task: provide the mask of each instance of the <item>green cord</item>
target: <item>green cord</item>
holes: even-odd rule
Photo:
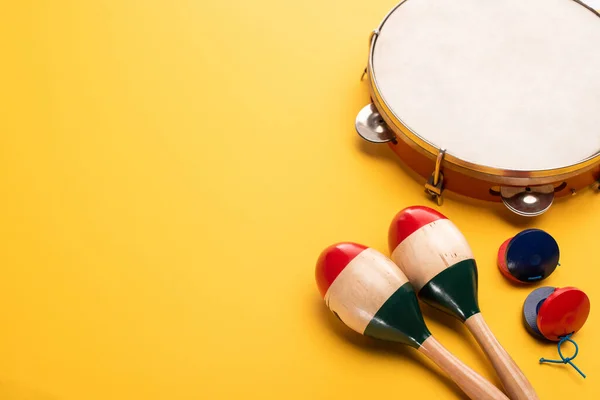
[[[577,357],[579,349],[577,343],[571,339],[572,333],[565,336],[559,337],[561,338],[557,346],[559,355],[561,358],[561,360],[553,360],[542,358],[540,359],[540,363],[549,363],[568,364],[572,366],[584,379],[587,376],[571,361]],[[561,350],[561,345],[566,341],[571,342],[575,347],[575,354],[571,357],[564,357]]]

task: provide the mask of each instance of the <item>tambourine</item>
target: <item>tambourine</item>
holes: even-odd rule
[[[477,199],[504,203],[512,212],[526,216],[540,215],[549,209],[556,198],[571,195],[595,183],[600,177],[600,95],[600,52],[590,48],[590,43],[600,43],[600,14],[577,0],[515,0],[489,1],[454,0],[403,0],[393,8],[371,35],[367,68],[364,74],[367,78],[371,100],[356,116],[356,129],[362,138],[373,143],[387,143],[418,179],[424,179],[425,191],[440,204],[444,190]]]
[[[548,362],[570,364],[585,378],[585,374],[571,362],[578,354],[578,345],[572,340],[572,336],[583,327],[590,313],[590,301],[587,295],[580,289],[573,287],[556,288],[547,286],[536,289],[529,294],[523,305],[523,321],[528,332],[536,338],[542,340],[546,340],[558,343],[558,350],[561,360],[540,359],[541,363]],[[576,349],[575,355],[569,357],[564,357],[560,346],[566,341],[572,342]]]
[[[523,284],[531,284],[545,279],[553,273],[559,264],[560,252],[558,244],[554,238],[548,233],[540,229],[527,229],[520,232],[513,237],[505,241],[499,248],[497,259],[497,264],[500,271],[504,277],[513,282]]]

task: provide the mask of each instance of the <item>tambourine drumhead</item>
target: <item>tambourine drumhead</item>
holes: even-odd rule
[[[600,150],[600,16],[574,0],[406,0],[390,13],[380,28],[372,49],[371,66],[374,90],[399,122],[419,138],[457,158],[475,164],[501,169],[525,171],[547,170],[573,165],[593,156]]]

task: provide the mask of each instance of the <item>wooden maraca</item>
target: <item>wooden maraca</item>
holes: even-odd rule
[[[323,251],[318,259],[315,273],[318,288],[328,307],[342,322],[355,331],[366,336],[382,340],[401,343],[413,347],[433,361],[472,399],[508,399],[500,390],[464,364],[443,347],[431,334],[424,322],[414,290],[408,279],[389,258],[377,251],[359,244],[347,242],[330,246]]]
[[[442,214],[428,207],[415,206],[404,209],[395,216],[389,228],[389,244],[392,259],[408,278],[422,301],[459,319],[465,324],[492,363],[510,398],[514,400],[530,400],[538,398],[532,386],[523,373],[496,338],[484,320],[479,308],[478,299],[478,273],[473,254],[465,238],[456,226]]]

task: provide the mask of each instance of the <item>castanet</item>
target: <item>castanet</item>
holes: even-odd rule
[[[343,242],[328,247],[322,251],[317,261],[315,275],[318,288],[327,306],[343,323],[356,332],[375,339],[403,344],[414,348],[434,362],[441,369],[472,399],[508,400],[506,396],[495,386],[464,364],[441,345],[431,334],[424,321],[414,289],[402,271],[387,257],[376,250],[357,243]]]
[[[579,347],[572,337],[583,327],[588,318],[590,311],[590,300],[586,293],[575,287],[564,287],[560,288],[545,286],[536,289],[528,295],[523,305],[523,317],[527,330],[535,337],[542,340],[557,342],[557,350],[561,360],[541,358],[539,363],[570,364],[583,378],[587,377],[573,362],[579,352]],[[566,358],[561,351],[561,345],[567,341],[575,345],[575,354]]]
[[[414,206],[400,211],[393,219],[388,231],[389,246],[392,260],[405,274],[415,289],[419,299],[433,307],[441,310],[461,320],[473,335],[493,365],[509,397],[514,400],[533,400],[538,398],[533,387],[521,370],[496,338],[482,316],[478,300],[478,274],[476,262],[467,240],[456,226],[442,214],[428,207]]]
[[[519,284],[530,284],[538,282],[545,279],[551,275],[559,264],[560,252],[558,244],[554,238],[548,233],[540,229],[527,229],[520,232],[513,237],[506,240],[500,247],[498,251],[497,262],[498,267],[503,276],[512,282]]]

